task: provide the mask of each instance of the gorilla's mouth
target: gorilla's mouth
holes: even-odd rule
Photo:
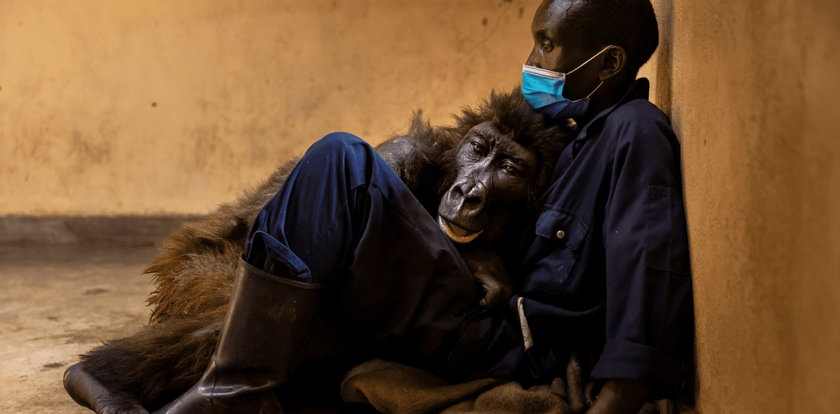
[[[442,230],[453,242],[464,244],[469,243],[476,239],[483,231],[483,229],[477,232],[473,232],[448,221],[442,217],[438,215],[438,222]]]

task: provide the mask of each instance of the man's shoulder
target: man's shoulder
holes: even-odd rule
[[[663,145],[672,146],[676,143],[676,136],[671,126],[668,116],[654,104],[645,99],[634,99],[620,105],[605,118],[604,132],[611,136],[618,146],[626,145],[635,146]]]
[[[667,115],[655,105],[646,99],[638,98],[623,103],[616,107],[608,116],[607,122],[628,125],[645,126],[660,123],[670,126],[670,121]]]

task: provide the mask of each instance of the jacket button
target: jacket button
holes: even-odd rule
[[[556,237],[559,239],[563,239],[565,237],[566,233],[562,230],[558,230],[556,233]]]

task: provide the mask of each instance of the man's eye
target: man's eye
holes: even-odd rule
[[[552,51],[554,46],[550,41],[546,40],[541,44],[541,48],[544,53],[547,53]]]

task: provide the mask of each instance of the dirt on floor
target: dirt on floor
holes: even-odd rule
[[[85,409],[75,404],[62,388],[62,374],[68,366],[78,361],[78,356],[106,340],[131,334],[146,322],[149,314],[145,299],[152,287],[150,277],[141,272],[157,252],[154,247],[128,247],[93,245],[71,245],[25,246],[0,244],[0,413],[90,413]]]

